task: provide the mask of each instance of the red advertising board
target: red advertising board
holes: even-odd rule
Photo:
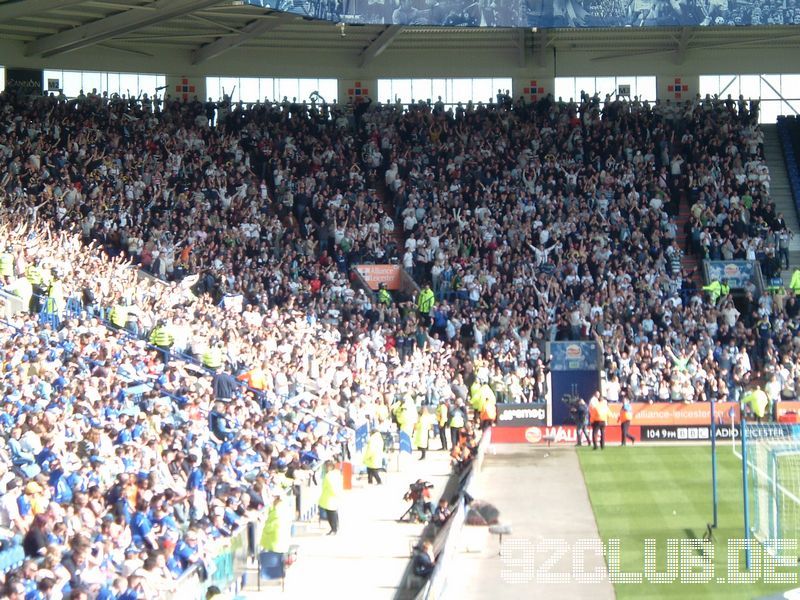
[[[800,402],[796,401],[781,401],[776,404],[776,418],[778,422],[787,423],[800,423]]]
[[[388,290],[396,290],[400,289],[401,283],[401,269],[399,265],[385,264],[363,264],[355,267],[370,289],[375,290],[379,289],[379,284],[385,283]]]
[[[565,425],[562,426],[501,427],[493,427],[492,432],[492,443],[519,443],[573,445],[577,443],[576,430],[575,425]],[[617,425],[609,425],[606,429],[606,443],[621,443],[621,427]],[[630,431],[638,442],[640,438],[639,426],[631,426]]]

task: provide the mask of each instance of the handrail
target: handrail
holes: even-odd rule
[[[432,600],[442,598],[447,583],[448,571],[447,567],[454,554],[466,521],[467,506],[465,493],[469,488],[476,474],[481,470],[487,447],[491,442],[491,427],[483,431],[476,455],[471,465],[470,470],[459,491],[459,503],[457,509],[450,518],[452,524],[447,531],[445,540],[437,558],[436,564],[426,584],[417,596],[416,600]]]
[[[259,528],[265,520],[260,516],[249,520],[235,529],[230,537],[220,540],[224,542],[209,562],[213,562],[213,566],[205,579],[202,579],[201,565],[197,563],[190,565],[187,569],[175,582],[171,596],[181,600],[202,600],[205,596],[207,588],[214,585],[224,591],[233,587],[233,591],[239,591],[241,581],[248,568],[248,559],[255,559],[258,553],[259,535]]]
[[[454,486],[458,497],[458,501],[446,524],[439,530],[434,543],[434,550],[437,555],[436,563],[432,572],[419,590],[412,596],[407,596],[405,592],[401,591],[394,597],[398,599],[412,597],[416,600],[433,600],[441,598],[449,575],[448,564],[456,551],[466,517],[467,506],[465,493],[470,487],[474,477],[481,469],[486,450],[491,442],[491,429],[485,429],[482,434],[475,457],[468,466],[466,471],[458,472],[454,471],[451,475],[441,497],[448,498],[453,495]],[[406,568],[402,577],[401,581],[404,585],[408,578],[412,576],[413,559]],[[430,535],[433,526],[429,524],[424,530],[420,539],[424,539]]]

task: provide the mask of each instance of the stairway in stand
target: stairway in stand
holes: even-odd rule
[[[688,197],[680,199],[679,210],[676,220],[678,230],[676,238],[680,247],[684,253],[681,263],[684,271],[694,273],[691,279],[699,290],[702,286],[702,274],[700,260],[695,256],[690,253],[689,237],[686,232],[685,227],[691,215]]]
[[[376,198],[380,201],[385,213],[391,217],[394,221],[394,229],[393,236],[396,246],[397,262],[402,264],[402,258],[405,248],[405,236],[401,221],[395,218],[395,208],[391,193],[386,186],[383,167],[379,167],[374,187]]]
[[[790,281],[793,270],[800,265],[800,228],[798,224],[798,214],[793,200],[789,178],[786,168],[784,155],[777,129],[776,124],[761,124],[761,129],[764,133],[764,158],[769,169],[770,181],[770,198],[775,204],[776,212],[784,214],[788,227],[792,232],[794,236],[790,244],[789,262],[790,268],[782,271],[781,275],[785,284]]]

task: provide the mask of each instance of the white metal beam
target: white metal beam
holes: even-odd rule
[[[677,47],[675,53],[675,64],[680,65],[684,63],[688,49],[688,46],[692,36],[689,28],[683,26],[680,31],[680,35],[677,43]]]
[[[373,42],[361,52],[359,66],[363,68],[369,64],[389,47],[394,40],[403,30],[402,26],[396,25],[391,25],[384,29]]]
[[[221,2],[223,0],[156,0],[150,4],[155,10],[147,11],[133,9],[112,15],[73,29],[68,30],[33,41],[26,45],[26,56],[37,56],[47,57],[87,47],[112,38],[152,25],[160,23]]]
[[[83,2],[86,0],[23,0],[15,2],[7,2],[0,5],[0,22],[2,22],[17,18],[29,16],[45,11],[52,11],[72,6]]]
[[[193,52],[192,57],[192,64],[197,65],[217,57],[226,52],[241,45],[251,39],[279,27],[283,21],[277,16],[273,19],[269,20],[263,19],[259,19],[252,21],[243,27],[239,32],[232,36],[219,37],[214,41],[201,47]]]
[[[547,30],[539,30],[533,34],[534,42],[534,56],[535,62],[538,67],[544,67],[546,63],[546,52],[548,47],[552,41],[551,33]]]

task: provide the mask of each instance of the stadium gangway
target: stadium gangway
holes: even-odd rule
[[[110,322],[107,317],[108,311],[99,306],[97,317],[105,326],[114,331],[126,334],[126,338],[138,341],[144,341],[148,349],[155,350],[162,354],[165,364],[167,364],[172,360],[177,360],[188,363],[201,368],[209,374],[215,375],[216,371],[207,367],[199,360],[195,357],[186,353],[174,351],[154,345],[146,339],[146,331],[139,335],[124,329],[119,329]],[[77,318],[87,311],[78,298],[71,297],[67,300],[65,314],[69,317]],[[238,382],[249,391],[259,396],[264,396],[261,391],[246,385],[244,382]],[[40,318],[47,312],[43,309],[40,313]]]
[[[782,152],[787,173],[789,177],[791,191],[799,219],[800,221],[800,164],[796,153],[800,148],[796,148],[792,134],[792,129],[796,130],[800,135],[800,125],[794,115],[790,116],[779,116],[777,120],[777,129],[782,148]]]
[[[16,337],[23,334],[24,333],[22,329],[16,325],[4,319],[0,319],[0,324],[6,325],[7,326],[11,328],[15,331],[14,336],[15,337]]]

